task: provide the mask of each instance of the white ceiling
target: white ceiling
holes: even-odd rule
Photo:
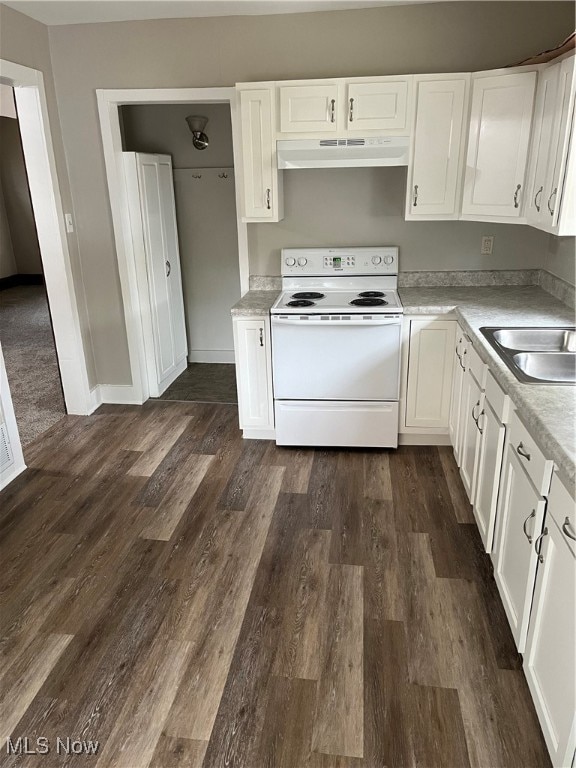
[[[176,18],[249,15],[279,14],[369,8],[380,6],[398,5],[423,2],[435,2],[439,0],[6,0],[2,0],[4,4],[47,25],[59,25],[85,23]]]

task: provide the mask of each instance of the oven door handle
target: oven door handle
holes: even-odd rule
[[[341,326],[360,326],[375,325],[380,326],[401,325],[402,320],[400,316],[396,316],[366,320],[359,319],[349,320],[319,320],[313,319],[304,320],[279,318],[272,315],[272,325],[287,325],[298,326],[303,328],[313,326],[317,327],[321,326],[325,328]]]

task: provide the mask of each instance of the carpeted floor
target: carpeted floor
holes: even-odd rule
[[[22,445],[27,445],[57,422],[66,414],[46,294],[44,286],[32,285],[11,288],[0,292],[0,335],[10,388]]]
[[[199,363],[189,363],[187,368],[161,396],[160,400],[225,403],[233,404],[238,402],[236,386],[235,365],[231,364]]]

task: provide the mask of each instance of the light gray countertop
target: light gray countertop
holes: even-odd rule
[[[250,290],[232,307],[231,312],[232,316],[244,317],[248,318],[254,316],[259,316],[268,314],[272,305],[280,293],[278,290]]]
[[[478,330],[484,326],[551,326],[574,325],[574,311],[542,289],[536,286],[512,287],[494,287],[476,287],[404,288],[399,290],[406,315],[453,313],[471,339],[473,346],[505,392],[509,395],[521,418],[546,456],[554,461],[564,480],[573,486],[576,481],[576,387],[520,383]]]

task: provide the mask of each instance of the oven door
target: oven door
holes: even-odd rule
[[[399,398],[400,353],[402,317],[397,315],[350,316],[349,320],[336,316],[308,315],[304,316],[272,316],[273,387],[275,399],[294,400],[395,401]]]

